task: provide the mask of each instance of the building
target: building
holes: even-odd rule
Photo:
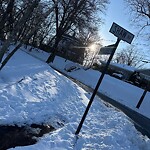
[[[150,69],[140,69],[136,70],[140,73],[140,76],[149,82],[150,82]]]
[[[150,89],[150,69],[137,69],[133,67],[125,65],[125,64],[110,63],[110,65],[109,65],[107,73],[110,75],[125,81],[135,85],[144,89],[147,88],[149,91]],[[104,68],[106,64],[106,62],[102,61],[101,60],[101,64],[102,68]],[[130,80],[131,78],[134,74],[137,74],[137,76],[134,76],[134,80],[132,81]]]
[[[111,65],[109,65],[107,73],[110,75],[115,76],[117,77],[117,73],[118,75],[121,74],[122,74],[122,78],[120,79],[124,80],[128,80],[131,75],[132,73],[133,75],[133,72],[137,69],[135,68],[130,66],[124,65],[126,64],[111,63],[109,64]],[[101,67],[104,68],[107,62],[103,61],[99,61],[101,62]]]
[[[58,48],[58,52],[57,54],[61,56],[62,57],[63,57],[67,60],[72,60],[70,61],[76,62],[82,64],[83,64],[85,50],[85,46],[83,45],[81,41],[73,36],[68,35],[64,34],[66,35],[63,35],[62,39],[59,43]]]

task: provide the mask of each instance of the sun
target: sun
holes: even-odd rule
[[[92,51],[96,51],[96,46],[97,48],[96,44],[91,44],[89,47],[90,50]]]

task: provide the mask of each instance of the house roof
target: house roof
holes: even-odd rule
[[[138,69],[137,71],[146,75],[150,76],[150,69]]]
[[[130,71],[133,72],[136,70],[137,70],[137,69],[131,66],[129,66],[125,64],[113,63],[111,61],[110,66],[123,69],[124,70]],[[105,65],[107,62],[103,61],[100,61],[101,63]]]

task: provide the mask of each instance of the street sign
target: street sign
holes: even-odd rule
[[[115,44],[111,44],[113,45],[109,45],[101,48],[99,52],[99,55],[110,55],[111,54],[113,49],[115,46]]]
[[[130,44],[131,44],[132,41],[134,37],[134,35],[128,31],[117,24],[113,22],[112,26],[111,27],[109,32],[110,32],[120,39],[121,40],[125,41]]]

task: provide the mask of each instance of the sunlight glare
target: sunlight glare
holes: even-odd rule
[[[92,51],[96,51],[96,44],[91,44],[89,47],[90,50]]]

